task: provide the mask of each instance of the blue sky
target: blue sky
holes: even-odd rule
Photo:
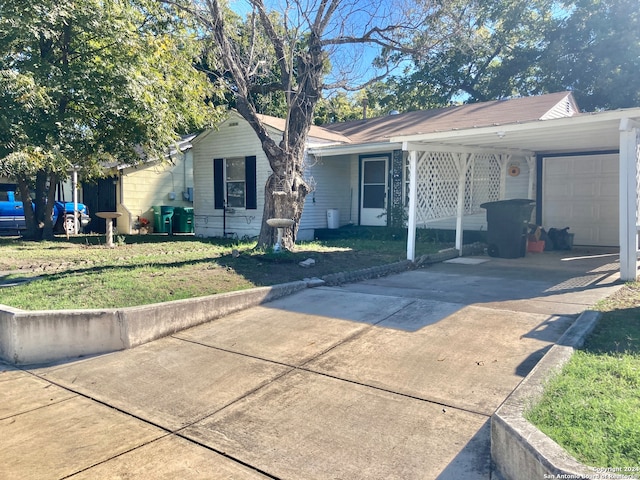
[[[347,75],[353,85],[362,83],[378,73],[372,66],[372,62],[379,51],[379,47],[370,45],[344,45],[331,52],[331,60],[335,71]],[[366,23],[371,21],[368,7],[375,6],[385,6],[391,3],[389,0],[378,0],[376,3],[369,0],[358,1],[352,2],[355,6],[363,9],[361,13],[362,20],[358,22],[352,22],[355,26],[362,27]],[[245,16],[251,12],[251,8],[250,3],[246,0],[229,0],[229,5],[232,10],[241,15]],[[265,0],[265,4],[269,7],[281,12],[284,10],[284,1],[274,0]],[[309,0],[307,3],[314,6],[317,2],[313,0]],[[359,17],[351,15],[351,19]],[[303,5],[305,0],[300,0]],[[330,76],[327,81],[332,81]],[[349,5],[348,1],[344,4]]]

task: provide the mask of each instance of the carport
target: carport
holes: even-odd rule
[[[417,227],[433,220],[451,218],[456,218],[456,247],[461,251],[464,216],[480,212],[480,203],[507,198],[504,186],[513,157],[524,158],[528,172],[528,197],[538,201],[536,221],[541,219],[542,160],[581,154],[616,154],[619,159],[618,195],[619,217],[620,278],[625,281],[635,280],[637,275],[638,229],[640,157],[640,108],[582,114],[571,117],[532,121],[392,137],[389,141],[401,143],[409,155],[409,206],[407,256],[408,260],[415,260],[415,235]]]

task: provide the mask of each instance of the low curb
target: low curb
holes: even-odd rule
[[[307,280],[195,298],[141,306],[112,309],[106,309],[26,311],[0,305],[0,359],[15,365],[28,365],[61,361],[79,357],[106,353],[131,348],[197,325],[216,319],[234,312],[256,306],[316,285],[317,279]]]
[[[598,478],[621,479],[628,477],[581,464],[554,441],[525,419],[524,412],[539,401],[543,393],[545,384],[551,377],[560,372],[562,368],[570,359],[575,350],[581,347],[600,317],[600,312],[585,311],[579,317],[505,401],[493,415],[491,421],[491,453],[495,472],[501,480],[539,479],[548,478],[594,479]]]
[[[304,289],[326,285],[336,285],[379,277],[412,269],[417,265],[407,260],[390,264],[314,278],[271,286],[155,304],[113,309],[58,310],[28,311],[0,305],[0,360],[16,365],[30,365],[56,362],[131,348],[206,322],[292,294]],[[431,256],[422,263],[433,263],[458,256],[457,250],[450,249]]]

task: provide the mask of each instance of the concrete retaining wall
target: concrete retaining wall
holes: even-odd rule
[[[599,313],[592,311],[585,311],[574,323],[507,399],[491,418],[491,452],[495,470],[501,479],[506,480],[557,478],[587,479],[604,478],[601,472],[580,463],[556,443],[524,418],[524,412],[539,401],[543,393],[545,381],[561,370],[576,349],[582,346],[587,335],[592,331],[599,317]],[[622,475],[606,472],[607,478],[626,478]]]
[[[23,365],[52,362],[89,355],[100,354],[133,347],[240,310],[261,304],[306,288],[309,282],[299,281],[268,287],[262,287],[241,291],[143,306],[114,309],[91,310],[25,311],[3,306],[0,310],[0,359],[18,365]]]
[[[325,284],[333,285],[382,276],[457,257],[460,253],[454,249],[447,249],[434,254],[424,256],[415,264],[407,260],[371,268],[325,276],[321,279],[315,278],[267,287],[261,287],[240,291],[150,305],[113,309],[41,311],[26,311],[0,305],[0,359],[18,365],[27,365],[60,361],[85,356],[105,353],[134,347],[190,327],[225,316],[231,313],[267,302],[309,287]],[[466,247],[465,255],[477,250],[476,245]]]

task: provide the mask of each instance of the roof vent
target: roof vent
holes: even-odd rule
[[[389,116],[395,115],[399,115],[400,112],[397,110],[393,110],[389,112]]]

